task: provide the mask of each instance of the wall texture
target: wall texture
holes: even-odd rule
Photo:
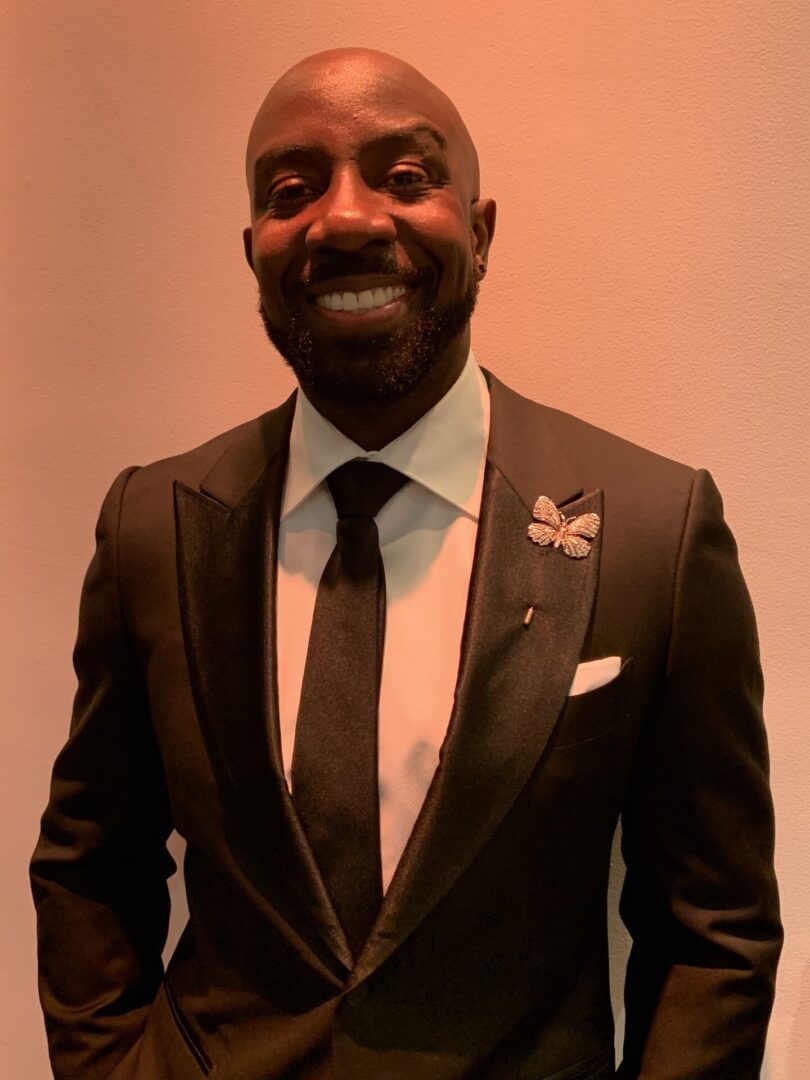
[[[496,198],[499,214],[488,274],[473,326],[476,356],[516,388],[663,453],[714,472],[759,615],[778,827],[778,861],[787,934],[766,1070],[771,1080],[802,1080],[810,1074],[810,830],[807,666],[810,582],[805,521],[810,470],[808,428],[808,229],[810,9],[794,0],[651,3],[517,0],[498,12],[482,0],[345,1],[342,5],[166,0],[0,3],[5,41],[0,90],[2,121],[2,412],[2,684],[7,745],[0,788],[3,863],[0,1074],[26,1080],[49,1076],[35,984],[33,913],[25,877],[54,755],[65,737],[74,684],[70,663],[79,594],[101,498],[118,469],[182,450],[272,405],[293,383],[264,337],[239,234],[248,217],[242,170],[244,141],[256,107],[275,76],[306,54],[355,43],[395,53],[419,67],[455,100],[478,144],[483,194]],[[614,919],[617,987],[626,943]]]

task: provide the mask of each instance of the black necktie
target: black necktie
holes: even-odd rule
[[[375,515],[408,478],[384,464],[360,460],[343,464],[327,480],[337,511],[336,546],[325,567],[318,587],[303,679],[291,769],[293,798],[302,824],[354,956],[358,956],[382,903],[377,737],[379,694],[385,621],[385,579]]]

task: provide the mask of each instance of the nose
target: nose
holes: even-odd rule
[[[324,245],[347,251],[359,250],[371,241],[384,241],[391,244],[396,238],[396,227],[384,204],[384,196],[370,188],[355,167],[347,167],[334,174],[329,189],[316,204],[317,213],[307,232],[306,243],[310,250]]]

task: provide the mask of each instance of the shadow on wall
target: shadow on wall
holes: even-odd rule
[[[810,960],[804,967],[801,983],[798,1002],[796,1006],[790,1040],[787,1051],[787,1071],[785,1080],[805,1080],[810,1074],[810,1041],[806,1027],[800,1031],[801,1018],[810,1015]]]

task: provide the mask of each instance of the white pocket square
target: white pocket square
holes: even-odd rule
[[[567,696],[576,696],[594,690],[609,682],[617,676],[621,669],[621,656],[611,656],[580,663],[577,668]]]

